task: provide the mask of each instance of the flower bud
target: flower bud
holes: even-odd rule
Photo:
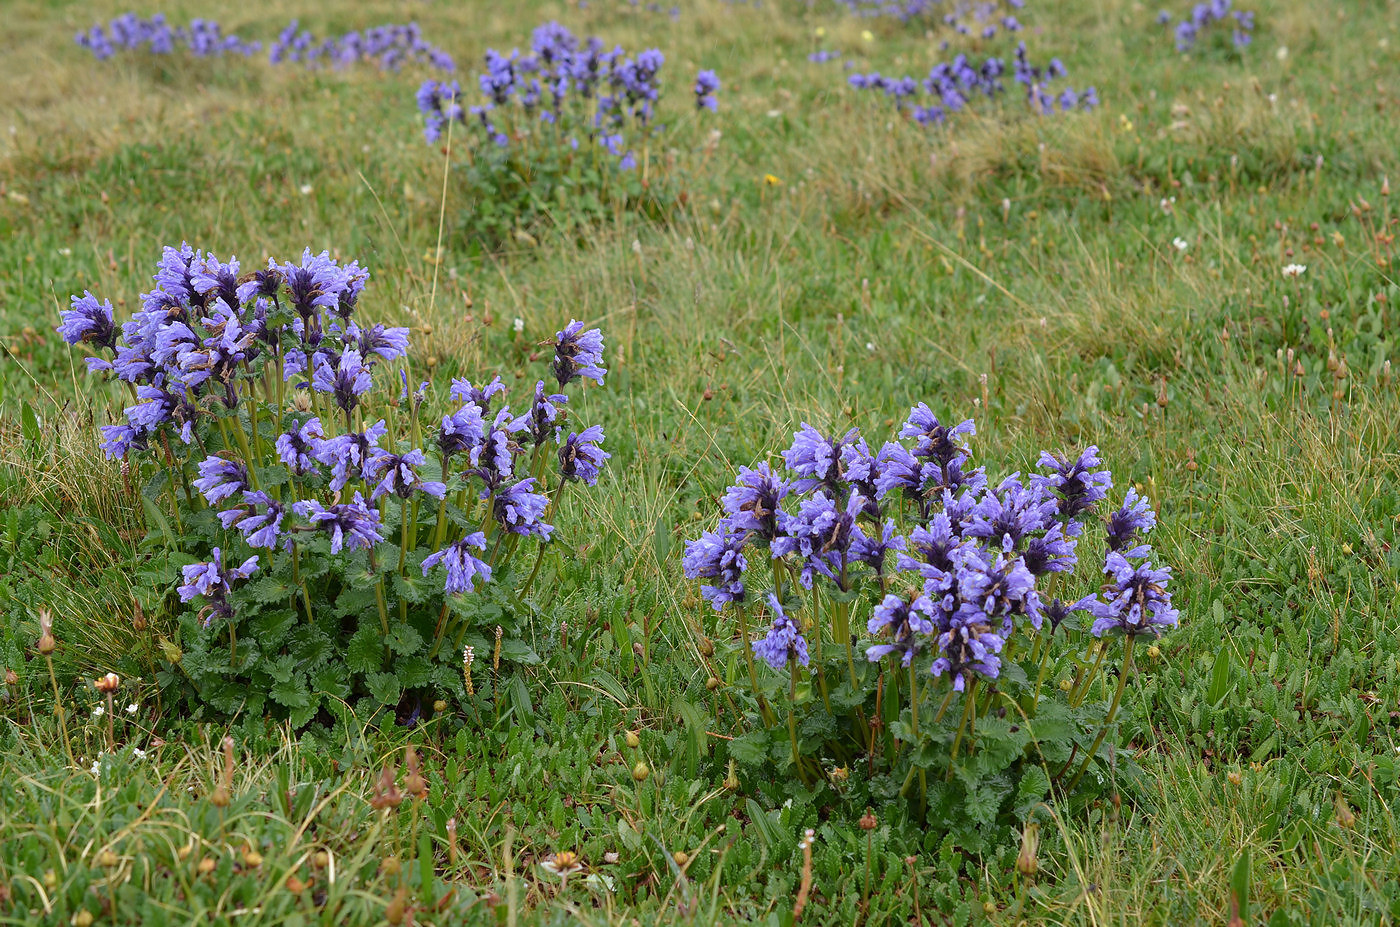
[[[638,734],[634,731],[628,730],[625,734],[625,739],[626,745],[630,748],[635,749],[639,747],[640,741]]]
[[[6,685],[13,686],[18,684],[19,678],[13,669],[7,667],[5,670],[4,680]]]
[[[311,860],[314,867],[319,868],[325,868],[329,863],[329,855],[325,850],[315,852]]]
[[[40,627],[40,635],[37,645],[37,649],[40,654],[47,657],[56,649],[56,642],[52,633],[52,614],[46,609],[41,609],[37,616]]]
[[[1350,830],[1355,826],[1356,820],[1356,816],[1340,792],[1338,791],[1335,802],[1337,824],[1345,830]]]
[[[117,865],[119,861],[118,857],[112,850],[105,850],[98,854],[97,861],[98,865],[104,868],[111,868]]]
[[[116,692],[120,688],[121,682],[120,678],[117,674],[109,672],[103,677],[94,681],[93,686],[97,691],[109,694]]]
[[[397,925],[403,922],[407,904],[407,893],[404,887],[400,886],[396,892],[394,897],[385,910],[385,920],[392,925]]]
[[[701,636],[697,645],[697,649],[702,656],[709,657],[714,654],[714,646],[712,641],[707,637]]]
[[[447,701],[439,699],[434,702],[433,707],[434,712],[439,714],[447,710]]]
[[[863,816],[859,819],[858,824],[861,829],[869,832],[878,826],[878,820],[872,809],[867,807]]]
[[[706,687],[708,691],[716,691],[720,686],[720,681],[717,677],[711,676],[706,681]]]
[[[94,915],[86,909],[80,909],[73,917],[71,921],[72,927],[90,927],[94,922]]]
[[[216,861],[213,857],[207,856],[202,858],[197,865],[197,872],[201,875],[206,875],[212,872],[216,867]]]
[[[1035,822],[1027,822],[1023,830],[1020,850],[1016,864],[1017,871],[1022,875],[1028,877],[1034,877],[1038,871],[1038,834],[1039,824]]]
[[[673,853],[673,859],[677,866],[682,867],[686,866],[690,859],[686,852],[678,850]]]
[[[644,760],[638,760],[632,771],[632,776],[634,780],[640,783],[646,780],[650,774],[650,770]]]
[[[387,876],[394,877],[399,875],[402,869],[402,861],[396,856],[390,856],[383,860],[380,868],[382,873]]]
[[[258,868],[262,865],[263,859],[262,855],[251,848],[246,848],[242,857],[244,865],[249,868],[254,869]]]

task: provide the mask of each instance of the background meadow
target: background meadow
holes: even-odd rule
[[[900,114],[882,94],[849,87],[850,73],[921,74],[947,55],[919,24],[852,15],[836,2],[577,4],[320,3],[165,4],[172,23],[203,15],[265,46],[254,58],[122,55],[98,62],[71,37],[127,7],[11,0],[0,46],[0,654],[4,666],[0,918],[9,923],[402,922],[791,923],[800,891],[803,923],[1388,923],[1400,909],[1393,801],[1400,769],[1400,570],[1394,255],[1400,7],[1391,2],[1259,3],[1248,47],[1211,32],[1184,55],[1153,4],[1030,2],[1016,13],[1034,59],[1061,58],[1075,87],[1094,85],[1101,104],[1091,111],[1032,117],[1014,93],[930,129]],[[566,497],[557,520],[571,547],[548,564],[529,634],[539,661],[477,667],[496,693],[486,716],[451,705],[414,727],[348,709],[305,738],[258,716],[217,717],[164,702],[159,679],[181,647],[151,510],[97,440],[127,396],[89,375],[54,330],[71,294],[90,289],[130,313],[162,247],[184,241],[252,262],[324,249],[371,270],[364,305],[413,334],[413,367],[438,377],[495,375],[527,391],[556,331],[575,318],[606,330],[608,384],[577,399],[613,455],[596,491]],[[1018,833],[975,857],[880,806],[871,831],[837,789],[813,796],[792,777],[728,761],[736,720],[708,690],[702,636],[717,624],[680,567],[684,540],[700,536],[735,470],[786,449],[799,423],[885,435],[920,401],[947,420],[977,419],[976,456],[999,472],[1031,469],[1041,450],[1098,445],[1122,487],[1136,485],[1160,508],[1153,543],[1173,573],[1181,623],[1133,678],[1119,748],[1141,772],[1083,807],[1043,808],[1036,878],[1017,873]],[[475,203],[444,172],[444,142],[426,146],[413,96],[428,68],[270,66],[265,48],[293,17],[320,35],[410,19],[454,58],[465,86],[488,48],[524,47],[543,21],[665,56],[662,133],[649,152],[671,198],[664,217],[623,210],[564,234],[566,208],[487,244],[472,234]],[[414,743],[431,792],[386,817],[375,779]],[[56,672],[77,762],[64,755],[47,666],[33,651],[40,608],[54,614]],[[720,75],[719,112],[696,110],[688,87],[700,68]],[[88,681],[112,670],[125,679],[113,719]],[[576,851],[585,867],[563,879],[540,865]],[[93,775],[112,720],[124,749]],[[225,736],[238,756],[225,779]]]

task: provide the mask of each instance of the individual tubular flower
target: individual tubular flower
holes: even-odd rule
[[[1103,462],[1099,456],[1097,446],[1089,446],[1075,458],[1063,457],[1046,452],[1041,453],[1037,466],[1047,471],[1047,475],[1032,477],[1032,485],[1038,483],[1052,489],[1060,499],[1059,515],[1072,524],[1067,533],[1078,536],[1078,519],[1095,511],[1098,502],[1104,499],[1113,484],[1110,470],[1101,469]]]
[[[868,661],[876,662],[893,653],[900,653],[902,666],[908,667],[919,650],[937,630],[934,622],[935,612],[933,603],[927,595],[917,592],[905,597],[889,594],[875,607],[867,626],[868,631],[873,637],[887,632],[888,643],[873,644],[865,651]]]
[[[350,503],[335,504],[327,507],[315,500],[304,500],[293,504],[294,512],[308,522],[308,527],[328,533],[331,542],[330,549],[332,554],[337,554],[344,548],[351,550],[368,549],[385,540],[379,532],[380,518],[377,510],[366,505],[361,494],[357,491]]]
[[[299,427],[294,427],[277,438],[275,447],[282,462],[297,476],[302,476],[317,470],[317,460],[324,438],[319,418],[313,417]]]
[[[204,626],[208,627],[216,617],[227,619],[233,618],[233,611],[227,600],[227,594],[234,580],[246,579],[257,570],[259,557],[254,555],[235,568],[225,568],[220,548],[214,548],[211,553],[212,558],[209,562],[186,565],[182,568],[183,584],[176,589],[182,602],[187,602],[202,594],[209,602],[200,613]]]
[[[938,636],[936,644],[940,654],[930,667],[931,676],[938,678],[949,674],[954,691],[964,691],[967,681],[975,674],[992,680],[999,676],[1001,661],[998,655],[1004,645],[1004,639],[993,630],[989,623],[976,614],[955,616],[950,627]]]
[[[390,493],[407,500],[416,492],[422,492],[440,499],[445,496],[446,486],[443,482],[423,480],[417,470],[426,464],[426,457],[422,449],[413,449],[404,454],[394,454],[375,447],[365,467],[366,482],[377,482],[371,493],[371,502],[384,495]]]
[[[407,354],[409,347],[408,329],[401,327],[387,327],[382,324],[376,324],[366,329],[361,329],[352,321],[348,326],[343,337],[345,344],[356,349],[361,357],[373,363],[372,355],[384,360],[392,361]]]
[[[508,487],[492,496],[492,515],[505,531],[522,536],[536,536],[545,541],[549,540],[554,527],[542,520],[548,506],[548,497],[532,491],[537,481],[533,478],[526,478]]]
[[[244,504],[237,508],[219,513],[219,518],[225,528],[231,527],[241,532],[250,547],[258,548],[275,549],[282,537],[281,525],[285,514],[285,507],[263,491],[245,491],[243,495]]]
[[[766,461],[753,468],[741,467],[736,483],[727,490],[721,501],[729,525],[737,532],[750,533],[770,543],[778,536],[778,517],[781,503],[789,491],[789,484],[777,476]]]
[[[793,620],[786,615],[776,596],[770,593],[767,600],[773,615],[773,623],[765,636],[753,641],[750,645],[754,654],[775,670],[785,669],[791,660],[803,667],[810,665],[807,643],[800,629]]]
[[[1023,562],[1031,573],[1036,576],[1059,572],[1072,572],[1077,562],[1076,550],[1077,538],[1066,536],[1063,524],[1055,523],[1042,535],[1030,538],[1026,542],[1022,557]]]
[[[241,460],[211,456],[198,465],[200,477],[192,482],[211,506],[217,505],[229,498],[249,488],[249,475],[246,467]]]
[[[440,451],[446,459],[462,453],[469,453],[483,441],[485,436],[485,424],[482,409],[471,402],[465,402],[454,412],[442,418],[436,441]]]
[[[1150,545],[1138,542],[1156,525],[1156,514],[1145,497],[1140,496],[1131,486],[1127,491],[1123,505],[1107,518],[1107,544],[1109,550],[1122,553],[1126,558],[1137,558],[1148,556],[1151,551]]]
[[[1027,487],[1014,475],[1004,480],[995,491],[986,492],[974,505],[971,519],[963,531],[966,536],[985,538],[989,546],[1008,552],[1020,549],[1031,533],[1046,530],[1054,523],[1057,501],[1037,487]]]
[[[716,74],[713,70],[700,70],[697,75],[694,88],[697,109],[717,110],[717,100],[715,95],[720,88],[720,81]]]
[[[840,477],[855,491],[860,493],[866,502],[866,508],[864,514],[877,521],[883,516],[877,501],[879,497],[880,467],[878,458],[871,453],[864,439],[857,435],[855,439],[841,448],[840,465]]]
[[[114,321],[113,308],[109,299],[99,303],[89,290],[85,290],[82,297],[72,296],[70,308],[61,312],[62,322],[56,330],[69,345],[85,342],[116,352],[117,329]]]
[[[915,456],[930,460],[945,470],[954,461],[967,456],[967,438],[976,434],[975,424],[971,419],[950,427],[942,425],[924,402],[914,407],[899,433],[901,437],[914,438],[916,442],[913,452]]]
[[[714,580],[713,584],[702,584],[701,594],[710,602],[715,611],[721,611],[730,602],[744,603],[746,591],[742,578],[748,564],[742,552],[745,535],[722,525],[720,531],[704,532],[699,539],[686,542],[682,565],[686,578]]]
[[[536,448],[544,444],[553,433],[559,419],[561,407],[567,403],[568,397],[564,394],[546,394],[543,379],[536,384],[534,399],[528,417],[528,431]]]
[[[865,499],[853,491],[843,509],[823,492],[817,492],[814,496],[801,502],[796,516],[785,512],[779,515],[780,536],[771,545],[772,556],[777,559],[794,553],[803,560],[803,568],[799,578],[806,588],[811,588],[814,574],[822,574],[846,589],[846,570],[856,519],[864,508]]]
[[[1011,631],[1013,617],[1025,616],[1037,630],[1043,621],[1039,596],[1035,588],[1035,578],[1020,559],[997,552],[983,552],[972,544],[959,549],[954,559],[959,593],[963,601],[958,614],[974,617],[991,625],[1000,622],[1001,633],[1005,634]]]
[[[222,300],[229,309],[237,311],[241,305],[238,295],[239,285],[238,281],[240,265],[236,257],[231,257],[228,263],[220,262],[212,253],[192,269],[191,282],[194,291],[205,297],[206,305],[216,299]]]
[[[337,405],[348,414],[358,405],[360,396],[372,387],[372,377],[369,368],[364,365],[357,350],[349,347],[341,356],[338,363],[334,366],[322,356],[318,362],[313,375],[312,385],[318,391],[332,394]]]
[[[802,421],[799,431],[795,432],[792,446],[782,453],[785,464],[800,478],[792,481],[793,490],[800,493],[806,493],[820,486],[834,494],[839,493],[841,488],[840,462],[843,448],[858,437],[858,429],[852,429],[839,439],[827,437],[807,423]]]
[[[1155,569],[1147,562],[1135,566],[1122,554],[1112,550],[1107,554],[1104,572],[1113,578],[1106,586],[1102,598],[1093,595],[1076,604],[1086,606],[1096,618],[1090,630],[1097,637],[1117,633],[1128,635],[1159,635],[1163,629],[1177,625],[1180,612],[1171,605],[1171,594],[1166,588],[1172,571],[1166,567]]]
[[[611,455],[601,449],[600,445],[604,438],[602,426],[590,426],[580,433],[570,433],[559,449],[560,473],[564,480],[581,480],[589,486],[596,485],[600,471],[605,462]]]
[[[939,512],[931,518],[927,527],[917,526],[908,535],[906,551],[897,555],[897,565],[900,570],[914,570],[927,577],[955,571],[955,552],[964,542],[964,538],[958,532],[952,520],[946,512]]]
[[[898,534],[898,527],[893,520],[886,520],[881,528],[881,532],[878,538],[870,537],[859,524],[853,527],[849,553],[849,562],[861,562],[871,567],[877,577],[885,574],[885,565],[889,551],[902,551],[906,549],[907,542],[905,537]]]
[[[1059,598],[1055,598],[1050,602],[1044,605],[1043,610],[1044,619],[1050,626],[1049,634],[1053,634],[1064,621],[1075,611],[1088,611],[1088,603],[1093,601],[1095,597],[1091,596],[1086,599],[1071,603],[1064,603]]]
[[[482,387],[476,387],[470,381],[460,378],[454,378],[451,383],[449,394],[451,399],[462,402],[470,403],[478,407],[483,415],[489,414],[493,397],[506,393],[506,387],[499,376],[495,376],[491,382]]]
[[[382,418],[363,432],[342,434],[322,441],[315,455],[322,464],[331,467],[331,491],[339,492],[353,476],[366,479],[365,468],[379,440],[386,435],[388,430],[385,422]]]
[[[565,329],[556,333],[555,352],[552,370],[561,389],[577,379],[586,378],[595,380],[599,385],[603,384],[606,370],[603,364],[603,338],[600,329],[583,330],[583,322],[571,321]]]
[[[445,566],[447,576],[444,590],[450,594],[463,593],[473,591],[474,582],[479,578],[482,583],[490,582],[492,575],[491,566],[471,553],[471,549],[485,551],[486,540],[483,532],[477,531],[468,535],[425,558],[422,564],[422,570],[424,577],[434,567],[441,563]]]

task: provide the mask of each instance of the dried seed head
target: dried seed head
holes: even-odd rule
[[[434,712],[439,714],[447,710],[447,701],[440,699],[434,701],[433,708]]]
[[[406,749],[405,765],[407,770],[404,781],[404,787],[407,794],[418,799],[426,799],[428,792],[428,782],[421,772],[419,757],[414,747],[410,744]]]
[[[878,820],[872,809],[867,807],[863,815],[858,822],[859,827],[863,830],[868,831],[874,830],[878,825]]]
[[[1032,877],[1038,873],[1038,836],[1039,824],[1032,821],[1026,823],[1023,829],[1021,845],[1016,864],[1017,871],[1023,876]]]
[[[398,807],[403,799],[403,795],[399,790],[396,783],[396,772],[386,763],[377,781],[369,803],[375,810],[393,809]]]
[[[56,642],[52,632],[52,614],[46,609],[40,609],[37,616],[40,628],[40,636],[37,643],[37,649],[41,655],[48,657],[56,648]]]
[[[6,685],[13,686],[17,684],[20,679],[13,669],[7,667],[5,670],[4,679]]]
[[[394,897],[385,910],[385,920],[392,925],[397,925],[404,922],[407,905],[407,889],[401,885],[396,891]]]
[[[714,654],[714,643],[707,637],[702,635],[697,644],[697,649],[702,656],[709,657]]]

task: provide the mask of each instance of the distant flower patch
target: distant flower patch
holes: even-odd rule
[[[252,56],[260,50],[261,42],[243,40],[236,35],[224,35],[221,26],[213,20],[198,18],[192,20],[188,26],[173,27],[160,13],[145,20],[130,12],[112,19],[107,26],[96,25],[87,31],[78,33],[75,38],[77,43],[90,51],[99,60],[109,59],[119,52],[142,52],[159,55],[168,55],[183,51],[198,57],[216,57],[225,54]]]
[[[338,36],[317,40],[312,32],[301,28],[298,20],[292,20],[271,47],[269,57],[270,63],[297,62],[309,66],[328,65],[335,68],[343,68],[362,62],[371,62],[383,70],[396,71],[406,63],[422,64],[444,72],[453,72],[456,64],[450,55],[424,38],[420,27],[415,23],[383,25],[365,30],[348,32]]]
[[[1022,28],[1016,14],[1024,8],[1026,0],[836,0],[839,4],[859,16],[892,18],[901,22],[946,28],[959,35],[990,39],[1002,31],[1015,32]]]
[[[456,140],[467,152],[466,179],[478,232],[495,241],[508,241],[516,231],[529,230],[551,215],[563,227],[592,223],[608,212],[603,201],[614,194],[654,200],[660,164],[652,162],[652,140],[666,127],[658,120],[665,55],[655,47],[632,54],[619,46],[609,48],[597,37],[582,39],[553,21],[534,30],[529,52],[488,50],[473,94],[456,81],[426,81],[419,89],[415,103],[423,119],[423,136],[430,145],[442,142],[452,127],[458,125]],[[721,81],[713,70],[701,70],[690,85],[694,110],[715,112]],[[623,174],[642,174],[640,185],[618,178]]]
[[[1190,51],[1211,32],[1228,28],[1231,34],[1231,42],[1236,49],[1251,45],[1256,13],[1233,8],[1233,0],[1210,0],[1195,4],[1188,14],[1177,21],[1173,31],[1177,50],[1184,53]],[[1171,13],[1163,9],[1158,15],[1158,24],[1169,27],[1173,21]]]
[[[852,75],[847,82],[856,89],[881,92],[893,101],[899,111],[907,114],[916,122],[927,125],[944,123],[951,114],[963,111],[980,99],[992,100],[1008,92],[1008,66],[1003,59],[993,56],[978,60],[960,54],[950,62],[936,64],[921,82],[907,76],[898,78],[884,76],[877,72]],[[1023,41],[1018,44],[1009,74],[1012,84],[1020,86],[1031,112],[1042,115],[1096,108],[1099,102],[1096,89],[1092,86],[1079,90],[1057,83],[1069,74],[1062,62],[1054,57],[1044,68],[1031,64]]]

